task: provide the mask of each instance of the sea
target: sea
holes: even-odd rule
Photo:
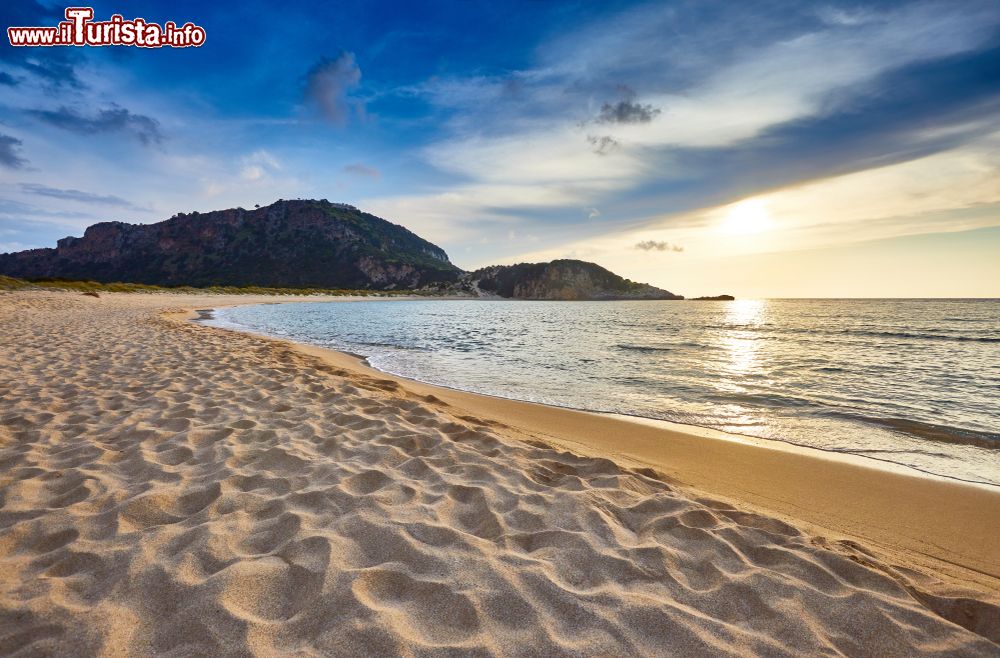
[[[572,302],[435,300],[268,304],[218,309],[209,323],[353,353],[365,357],[373,368],[423,382],[506,398],[658,420],[889,462],[913,471],[1000,487],[1000,300],[803,299],[688,301]]]

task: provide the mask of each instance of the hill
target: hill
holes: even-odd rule
[[[305,288],[412,289],[436,282],[456,281],[462,273],[441,249],[400,226],[347,205],[320,201],[280,201],[252,211],[240,208],[202,213],[179,214],[165,221],[144,226],[110,221],[89,226],[81,238],[69,237],[59,240],[56,247],[0,255],[0,274],[26,279],[52,278],[135,283],[169,286],[257,286]]]
[[[507,298],[542,300],[624,300],[628,299],[657,300],[683,299],[683,297],[645,283],[637,283],[619,276],[596,264],[579,260],[564,259],[543,263],[524,263],[507,266],[492,266],[469,273],[463,279],[478,294],[495,295]]]

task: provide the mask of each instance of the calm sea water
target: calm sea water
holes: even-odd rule
[[[659,419],[891,461],[934,474],[1000,485],[1000,300],[746,300],[734,302],[596,302],[430,301],[277,304],[222,309],[214,323],[361,354],[377,369],[434,384],[527,401]]]

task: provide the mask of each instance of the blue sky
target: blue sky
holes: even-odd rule
[[[150,2],[96,2],[94,15],[196,23],[207,30],[207,44],[192,49],[81,48],[19,49],[0,45],[0,251],[46,246],[99,220],[154,222],[184,211],[267,204],[278,198],[324,198],[356,204],[442,245],[460,267],[567,256],[594,260],[625,275],[687,293],[724,291],[750,296],[798,294],[812,284],[832,295],[920,294],[931,274],[941,295],[1000,295],[1000,233],[984,229],[1000,226],[1000,8],[996,1],[850,3],[666,1],[652,3],[594,2]],[[4,25],[55,25],[64,5],[14,0],[0,9]],[[880,253],[898,265],[881,272],[852,266],[852,253]],[[932,270],[914,265],[932,244],[942,245]],[[826,268],[799,266],[819,251],[830,255]],[[736,261],[754,277],[728,271]]]

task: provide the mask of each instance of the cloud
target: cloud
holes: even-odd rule
[[[620,146],[619,142],[611,136],[591,136],[587,136],[587,141],[593,148],[593,152],[602,155],[614,150]]]
[[[160,144],[164,139],[159,127],[159,122],[148,116],[134,113],[113,103],[109,108],[101,110],[93,117],[87,117],[63,105],[57,110],[28,110],[27,113],[49,124],[65,130],[82,134],[121,132],[130,135],[146,146]]]
[[[343,166],[343,171],[350,174],[361,177],[366,177],[378,180],[381,175],[380,171],[378,169],[358,163],[354,163]]]
[[[608,103],[603,104],[596,120],[597,123],[612,124],[638,124],[649,123],[652,119],[661,114],[661,110],[649,104],[643,104],[636,102],[637,93],[628,85],[616,85],[624,99],[612,104]]]
[[[667,251],[676,252],[683,252],[685,247],[664,241],[646,240],[637,243],[634,248],[638,250],[647,251],[656,251],[663,252]]]
[[[27,160],[20,155],[19,151],[22,144],[22,140],[0,133],[0,165],[13,169],[22,169],[27,164]]]
[[[359,85],[361,77],[361,71],[357,64],[353,53],[343,51],[335,58],[322,58],[308,71],[305,93],[305,101],[314,107],[325,120],[341,125],[345,124],[353,112],[363,115],[363,107],[360,102],[349,97],[349,93]]]
[[[871,12],[859,8],[853,9],[848,9],[830,6],[832,7],[823,7],[817,10],[817,16],[826,24],[840,26],[852,26],[861,25],[876,19]]]
[[[76,211],[62,211],[43,208],[11,199],[0,198],[0,220],[24,220],[29,217],[31,222],[39,221],[59,224],[61,225],[86,226],[96,218],[92,214]],[[87,220],[87,223],[78,223],[71,220]]]
[[[5,72],[0,72],[0,85],[11,86],[16,86],[19,84],[18,80],[11,75]]]
[[[588,208],[588,219],[594,219],[601,216],[600,210],[596,208]]]
[[[241,159],[241,168],[239,174],[242,179],[248,181],[258,181],[263,179],[270,173],[280,171],[282,167],[275,157],[265,150],[259,150]]]
[[[661,110],[649,104],[643,104],[629,100],[623,100],[613,104],[604,103],[597,118],[598,123],[632,124],[647,123],[660,114]]]
[[[60,189],[38,184],[29,184],[25,183],[20,186],[23,191],[36,195],[81,203],[96,204],[118,207],[134,210],[142,211],[149,210],[137,206],[123,198],[113,195],[100,195],[73,189]]]

